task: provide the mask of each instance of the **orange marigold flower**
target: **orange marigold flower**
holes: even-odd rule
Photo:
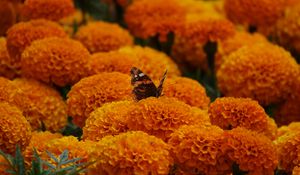
[[[299,22],[300,14],[300,4],[298,0],[298,3],[287,8],[286,8],[284,16],[277,21],[276,30],[276,39],[277,37],[279,43],[285,47],[294,49],[298,52],[300,52],[300,41],[299,43],[300,35],[300,29],[299,31],[300,26]]]
[[[184,102],[189,105],[201,108],[202,109],[208,109],[208,104],[209,106],[210,101],[209,97],[206,94],[205,88],[198,82],[192,79],[183,77],[173,77],[167,79],[163,87],[163,94],[168,97],[173,97],[178,99],[179,100]]]
[[[30,46],[33,41],[49,37],[65,37],[67,36],[62,27],[57,24],[53,22],[41,19],[37,19],[39,20],[34,20],[26,22],[21,22],[16,24],[10,28],[7,32],[7,47],[9,54],[11,57],[11,66],[18,68],[20,68],[20,61],[22,52],[24,51],[26,47]]]
[[[59,20],[58,23],[61,24],[64,29],[69,36],[73,36],[75,33],[77,29],[73,26],[75,25],[79,25],[84,23],[84,17],[89,17],[88,14],[83,14],[82,10],[76,9],[75,13],[74,13],[71,15],[66,17]],[[88,18],[87,20],[89,20]]]
[[[90,114],[85,123],[86,123],[84,127],[83,128],[83,139],[87,140],[98,141],[102,139],[104,137],[108,135],[117,135],[121,133],[125,132],[129,130],[126,124],[126,115],[133,102],[131,101],[120,101],[116,102],[113,102],[104,104],[103,106],[96,109]]]
[[[8,53],[6,45],[7,44],[6,39],[6,38],[1,37],[0,40],[0,76],[6,77],[7,78],[12,79],[17,76],[16,72],[13,67],[12,69],[11,63],[11,59]]]
[[[130,82],[130,76],[128,75],[116,72],[110,73],[103,73],[88,77],[84,78],[74,85],[68,94],[67,107],[68,105],[68,114],[74,118],[74,123],[81,127],[85,125],[85,120],[88,118],[89,114],[97,108],[108,102],[119,101],[119,100],[132,99],[131,94],[132,88]]]
[[[293,168],[292,175],[300,175],[300,165],[296,166]]]
[[[280,104],[275,111],[275,118],[276,122],[280,125],[286,125],[292,122],[299,121],[300,121],[300,110],[299,106],[300,102],[300,71],[298,72],[297,78],[293,83],[292,89],[291,93],[292,92],[285,101]],[[300,66],[299,65],[299,70],[300,70]]]
[[[50,131],[57,132],[61,130],[65,126],[67,122],[67,118],[66,105],[59,93],[59,92],[51,87],[32,79],[27,79],[21,78],[23,79],[16,79],[12,82],[17,86],[24,92],[23,94],[29,98],[32,103],[42,115],[42,117],[36,120],[38,121],[35,124],[31,123],[32,129],[39,129],[41,126],[41,121],[45,125],[46,129]]]
[[[171,135],[171,137],[167,143],[172,147],[172,153],[175,158],[175,163],[179,165],[180,169],[186,172],[193,172],[193,174],[208,174],[213,175],[230,173],[231,169],[231,162],[226,160],[226,155],[222,152],[221,147],[224,141],[223,130],[216,126],[200,127],[196,125],[186,126],[186,125],[181,127]]]
[[[180,6],[176,0],[154,0],[150,1],[146,0],[139,0],[134,2],[126,8],[125,16],[125,20],[127,24],[130,31],[136,36],[140,38],[146,39],[152,37],[158,36],[160,41],[166,41],[168,33],[173,33],[183,26],[185,14],[183,6]]]
[[[116,51],[112,51],[108,52],[99,52],[92,55],[90,61],[89,59],[90,74],[92,75],[104,72],[120,72],[125,74],[129,73],[132,67],[139,67],[138,62],[139,62],[137,57],[132,56],[132,54],[123,53]]]
[[[234,129],[230,131],[225,132],[225,138],[226,140],[222,147],[223,151],[225,151],[230,161],[234,162],[238,165],[240,170],[244,171],[248,171],[249,174],[254,175],[262,174],[267,175],[273,175],[278,163],[278,160],[275,146],[270,139],[254,131],[251,131],[244,128],[238,128]]]
[[[158,51],[149,47],[133,46],[135,47],[124,47],[118,50],[118,52],[131,55],[131,57],[139,59],[138,60],[138,62],[136,66],[153,79],[155,80],[159,80],[166,70],[168,70],[168,72],[167,76],[170,77],[177,76],[181,75],[181,74],[178,67],[171,58],[166,55],[165,53],[161,52]]]
[[[299,152],[300,152],[299,146],[300,142],[300,133],[298,129],[297,131],[289,132],[288,132],[277,138],[276,142],[275,142],[279,156],[279,167],[277,167],[281,170],[283,170],[287,173],[291,173],[292,172],[294,167],[299,165],[300,163],[300,156]]]
[[[88,71],[88,60],[90,56],[88,51],[80,42],[65,38],[61,38],[54,37],[50,38],[47,38],[35,41],[28,47],[24,51],[22,55],[21,63],[22,75],[39,80],[46,83],[53,83],[59,86],[71,85],[74,84],[87,75]]]
[[[1,1],[0,4],[0,15],[2,16],[0,20],[0,36],[1,36],[5,35],[8,28],[12,26],[12,25],[16,23],[16,12],[14,8],[13,3],[12,3],[8,1]]]
[[[219,40],[223,40],[235,34],[235,30],[234,26],[229,20],[218,17],[207,17],[206,14],[191,14],[186,16],[187,20],[186,18],[185,26],[183,29],[178,32],[178,37],[183,41],[181,42],[186,42],[191,45],[195,45],[201,43],[205,43],[209,41],[210,41],[214,42]]]
[[[78,31],[75,36],[75,39],[79,40],[91,53],[100,52],[105,52],[119,49],[119,48],[124,46],[133,45],[133,39],[131,35],[130,35],[128,31],[122,28],[117,24],[110,23],[104,22],[91,22],[86,25],[87,26],[80,27]]]
[[[36,106],[33,105],[31,101],[25,93],[19,88],[9,80],[4,78],[0,77],[0,102],[6,102],[10,104],[11,105],[18,107],[29,122],[31,124],[34,126],[37,126],[38,118],[39,120],[42,116],[41,114],[36,107]]]
[[[242,98],[224,97],[222,98],[217,98],[214,102],[210,104],[209,110],[209,114],[212,124],[217,125],[223,129],[230,130],[237,127],[242,127],[259,132],[263,132],[267,130],[268,126],[268,115],[265,113],[264,108],[259,105],[258,102],[249,98]]]
[[[250,46],[246,46],[234,52],[227,57],[217,73],[218,85],[221,91],[225,96],[244,97],[248,97],[258,101],[262,105],[267,105],[279,102],[284,99],[291,91],[291,86],[297,75],[298,75],[299,69],[298,65],[295,60],[290,54],[282,48],[278,46],[265,43],[263,43]]]
[[[250,46],[254,44],[263,43],[268,42],[266,38],[262,35],[258,33],[256,33],[252,34],[244,31],[238,31],[240,32],[236,32],[234,36],[230,37],[225,40],[219,41],[218,44],[218,49],[215,58],[215,69],[218,70],[221,65],[224,61],[223,59],[225,59],[227,55],[228,56],[233,52],[244,46]]]
[[[0,141],[0,149],[6,153],[11,154],[15,153],[16,145],[19,145],[23,150],[28,145],[31,137],[31,129],[30,125],[22,113],[17,107],[13,106],[8,103],[4,102],[0,102],[0,130],[1,134]]]
[[[170,147],[160,139],[140,131],[131,131],[133,132],[128,132],[115,136],[107,136],[97,143],[94,150],[91,154],[91,160],[99,160],[94,164],[90,166],[91,174],[123,175],[134,174],[144,175],[153,174],[160,175],[164,175],[168,174],[170,169],[173,164],[173,160],[169,152]]]
[[[285,5],[285,0],[275,0],[277,1],[269,0],[225,0],[224,3],[224,7],[227,15],[229,19],[236,23],[243,24],[258,26],[264,26],[273,25],[279,17],[281,17],[284,11]]]
[[[268,117],[267,128],[264,132],[264,135],[271,139],[272,140],[273,140],[277,139],[278,135],[278,127],[274,119],[270,117]]]
[[[159,98],[151,97],[140,101],[134,104],[134,107],[131,107],[126,117],[127,125],[130,130],[138,130],[143,131],[151,135],[153,135],[166,141],[170,136],[171,132],[172,133],[182,125],[210,125],[208,114],[200,109],[196,110],[188,105],[182,102],[175,99],[176,98],[161,97]]]
[[[42,18],[50,20],[57,21],[75,12],[75,8],[74,4],[72,0],[25,0],[23,8],[22,15],[27,19],[35,19]]]
[[[28,145],[24,151],[23,150],[23,154],[26,166],[30,166],[34,157],[34,154],[33,149],[36,149],[37,153],[40,154],[46,149],[45,146],[48,142],[54,139],[60,138],[64,137],[61,134],[57,133],[52,133],[48,131],[43,132],[39,132],[35,131],[36,132],[32,132],[32,136]]]

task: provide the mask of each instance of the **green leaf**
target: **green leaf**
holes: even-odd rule
[[[54,163],[57,163],[58,165],[59,161],[52,153],[47,150],[46,151],[47,155],[52,159],[56,162]]]
[[[71,163],[75,163],[81,160],[81,158],[75,158],[73,159],[67,160],[63,162],[60,163],[63,165]],[[77,163],[76,165],[78,165]]]
[[[59,159],[59,167],[63,164],[61,163],[65,161],[68,160],[69,151],[68,150],[64,150],[63,152],[59,157],[60,161]]]
[[[15,160],[18,171],[18,175],[25,175],[26,172],[24,159],[22,155],[21,150],[18,144],[16,147]]]

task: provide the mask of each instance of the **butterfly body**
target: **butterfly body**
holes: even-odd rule
[[[135,67],[133,67],[130,72],[131,74],[131,83],[133,86],[134,87],[132,92],[135,96],[136,100],[139,100],[137,101],[150,97],[158,97],[161,95],[162,91],[163,83],[166,77],[167,71],[164,74],[162,78],[158,87],[156,87],[152,80],[145,74],[142,71]]]

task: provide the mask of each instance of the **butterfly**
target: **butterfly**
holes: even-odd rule
[[[130,69],[131,77],[131,84],[132,84],[134,88],[133,91],[132,91],[135,96],[136,100],[139,100],[137,101],[150,97],[157,97],[161,96],[163,87],[163,84],[166,77],[167,71],[165,71],[165,72],[161,79],[158,87],[156,87],[152,80],[145,74],[139,69],[135,67],[132,67],[131,71]]]

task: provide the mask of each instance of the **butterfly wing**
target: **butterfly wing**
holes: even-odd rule
[[[159,97],[162,93],[163,88],[163,84],[167,74],[167,70],[166,70],[161,80],[160,79],[160,83],[157,89],[156,97]]]
[[[135,67],[133,67],[130,72],[131,74],[131,83],[133,86],[134,87],[133,91],[132,91],[135,96],[136,100],[139,100],[144,99],[151,96],[156,97],[157,93],[157,89],[155,85],[151,79],[145,74],[142,71]]]

